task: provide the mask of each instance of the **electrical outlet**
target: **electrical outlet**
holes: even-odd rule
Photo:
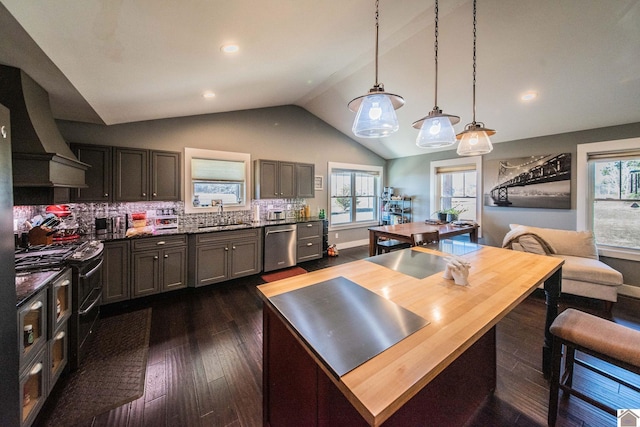
[[[339,237],[339,233],[335,233],[335,238],[338,239]]]

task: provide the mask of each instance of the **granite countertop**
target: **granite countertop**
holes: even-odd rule
[[[103,241],[112,241],[136,238],[185,234],[193,234],[239,230],[261,228],[268,226],[277,225],[302,223],[325,220],[317,217],[310,217],[306,218],[295,218],[273,221],[265,221],[234,224],[226,224],[206,226],[178,226],[177,228],[161,229],[154,230],[150,233],[142,234],[130,237],[126,237],[125,232],[115,233],[110,233],[95,235],[94,238]]]
[[[19,307],[23,304],[30,298],[46,286],[52,280],[64,271],[64,268],[60,268],[44,271],[40,271],[24,272],[16,274],[15,281],[17,297],[17,302],[16,306]]]

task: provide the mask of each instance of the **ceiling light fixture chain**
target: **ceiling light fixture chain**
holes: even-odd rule
[[[398,130],[399,126],[395,110],[403,106],[405,101],[401,96],[386,92],[383,84],[378,82],[379,32],[379,0],[375,0],[375,81],[374,85],[367,94],[355,98],[349,102],[348,107],[351,111],[357,112],[352,129],[353,132],[356,136],[364,138],[376,138],[385,137],[390,135]]]
[[[435,109],[438,109],[438,95],[437,91],[438,83],[438,49],[439,23],[439,19],[438,17],[439,13],[438,0],[435,0],[435,36],[434,47],[435,69],[435,84],[434,88],[435,98]]]
[[[413,123],[412,126],[420,130],[416,141],[416,146],[424,148],[435,148],[453,145],[456,141],[456,137],[453,125],[458,123],[460,119],[458,116],[444,114],[438,106],[438,65],[439,29],[439,5],[438,0],[435,0],[434,9],[435,15],[434,36],[434,60],[435,68],[434,105],[433,109],[428,115]]]
[[[376,0],[375,7],[375,65],[375,83],[374,87],[378,88],[380,85],[378,81],[378,67],[379,45],[379,0]],[[381,90],[384,90],[383,86]]]
[[[476,89],[477,67],[477,0],[473,0],[473,73],[472,96],[473,107],[472,112],[473,117],[471,122],[465,126],[465,130],[456,136],[460,141],[457,151],[457,155],[468,156],[483,155],[492,151],[493,147],[491,142],[489,136],[495,134],[495,130],[486,128],[483,122],[476,122]]]

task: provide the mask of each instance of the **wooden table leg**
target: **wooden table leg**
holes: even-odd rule
[[[373,256],[376,255],[376,248],[377,236],[375,231],[369,230],[369,256]]]
[[[542,366],[544,378],[549,379],[551,372],[553,337],[550,331],[550,327],[557,316],[558,312],[558,302],[561,291],[562,268],[560,268],[547,279],[544,284],[546,311],[545,329],[543,351],[543,366]]]
[[[478,229],[476,226],[470,233],[470,241],[473,243],[478,243]]]

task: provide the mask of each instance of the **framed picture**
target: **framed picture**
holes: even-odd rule
[[[571,209],[571,153],[560,153],[543,155],[487,161],[484,167],[484,206],[535,208]]]
[[[314,184],[314,188],[316,191],[319,190],[323,190],[323,180],[324,182],[323,176],[315,176]]]

